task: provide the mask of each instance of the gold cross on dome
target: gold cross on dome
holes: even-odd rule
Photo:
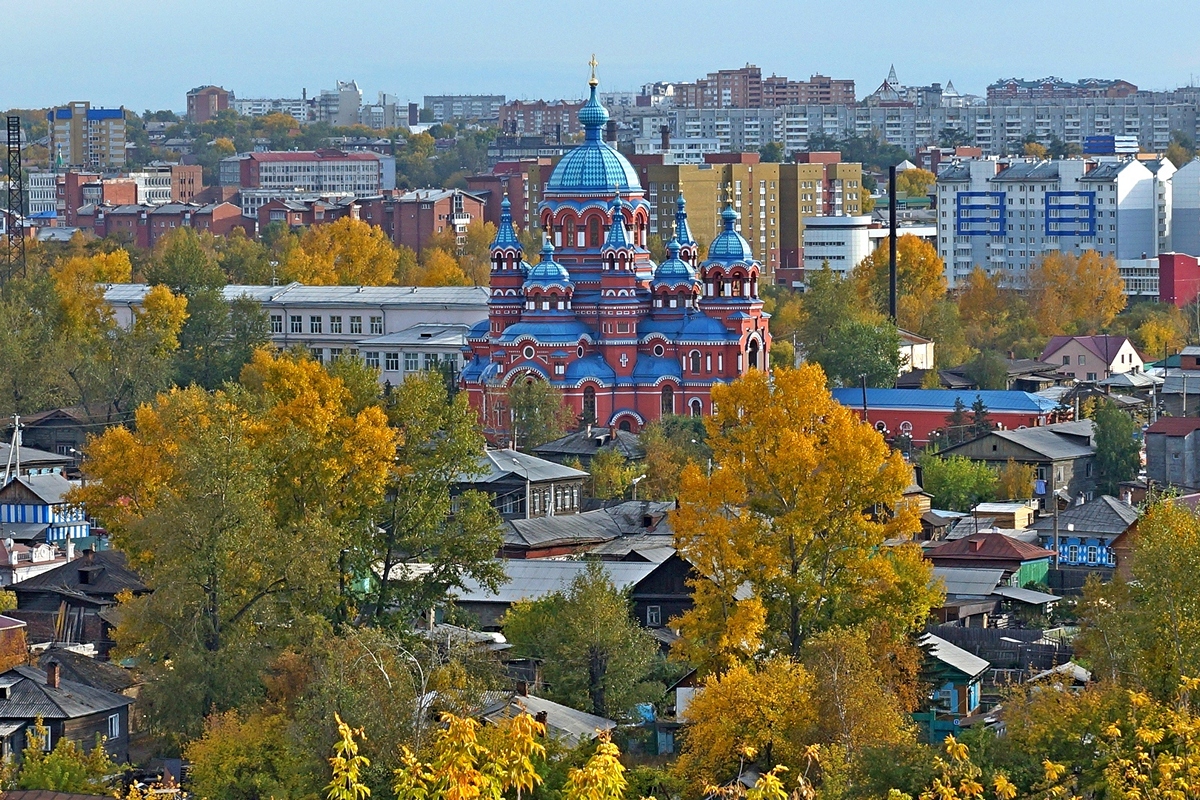
[[[589,84],[593,86],[597,85],[598,81],[596,77],[596,68],[598,65],[595,54],[593,53],[589,62],[591,73]]]

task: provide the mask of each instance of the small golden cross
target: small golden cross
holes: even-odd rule
[[[596,68],[598,65],[595,54],[593,53],[589,62],[591,70],[591,76],[589,82],[590,85],[594,86],[598,84],[598,81],[596,77]]]

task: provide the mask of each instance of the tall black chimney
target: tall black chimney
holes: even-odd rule
[[[897,309],[897,209],[896,186],[896,166],[890,166],[889,172],[889,314],[894,324],[898,321]]]
[[[617,139],[617,121],[611,119],[606,123],[605,136],[606,141],[615,146]]]

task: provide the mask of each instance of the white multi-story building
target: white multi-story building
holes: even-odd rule
[[[665,155],[664,164],[704,164],[704,155],[708,153],[720,153],[720,144],[717,139],[693,138],[675,138],[668,141],[666,150],[663,149],[662,137],[639,137],[634,140],[634,152],[638,155]]]
[[[57,211],[56,189],[57,183],[57,173],[45,171],[35,171],[29,173],[26,185],[26,193],[28,205],[28,212],[31,217]]]
[[[1200,257],[1200,160],[1194,160],[1179,169],[1172,178],[1172,224],[1171,249],[1178,252]]]
[[[380,380],[395,383],[408,374],[447,365],[456,371],[462,368],[462,350],[470,327],[488,321],[488,287],[436,287],[306,286],[295,283],[284,286],[227,285],[222,291],[227,301],[245,297],[259,302],[268,316],[271,344],[284,349],[299,345],[308,349],[315,359],[323,362],[343,357],[357,357],[381,371]],[[120,325],[129,326],[150,288],[147,284],[113,284],[106,289],[105,298]]]
[[[265,116],[272,113],[280,113],[288,115],[301,122],[309,122],[312,105],[307,98],[230,98],[230,107],[238,113],[247,116]]]
[[[1025,286],[1031,268],[1049,251],[1080,253],[1088,249],[1121,261],[1154,257],[1170,236],[1168,210],[1161,204],[1168,193],[1159,187],[1159,175],[1137,160],[1095,159],[1036,160],[983,158],[955,161],[942,166],[937,181],[937,251],[946,264],[946,279],[952,288],[978,265],[1010,286]],[[1171,169],[1158,169],[1163,181],[1169,181]]]
[[[360,198],[380,195],[384,189],[395,189],[395,158],[368,151],[347,151],[325,149],[313,151],[275,151],[246,153],[222,159],[218,172],[221,185],[241,187],[243,215],[254,216],[262,205],[273,199],[297,199],[301,196],[332,197],[352,196]]]
[[[872,252],[869,234],[871,216],[823,216],[803,218],[803,245],[805,274],[821,270],[826,262],[832,271],[843,277]]]
[[[137,200],[138,204],[163,205],[172,202],[172,185],[173,177],[170,168],[164,169],[148,169],[129,173],[128,177],[134,180],[137,186]]]

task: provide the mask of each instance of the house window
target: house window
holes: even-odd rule
[[[359,334],[363,333],[362,317],[353,315],[349,317],[350,334]]]
[[[366,351],[364,354],[364,358],[367,366],[373,368],[378,369],[380,365],[379,351]]]
[[[278,314],[273,314],[270,316],[271,334],[283,334],[283,316]]]
[[[330,322],[330,333],[337,334],[342,334],[342,316],[330,316],[329,320]]]
[[[330,348],[329,353],[330,361],[334,361],[340,358],[343,352],[343,348]]]
[[[411,371],[417,371],[419,368],[419,353],[406,352],[404,355],[404,367],[406,372]]]
[[[318,334],[323,332],[322,329],[322,317],[315,315],[310,317],[310,333]]]
[[[1080,366],[1086,366],[1086,356],[1082,354],[1078,356],[1077,364]]]
[[[290,318],[290,332],[298,334],[302,332],[302,317],[298,315],[292,315]]]
[[[1079,547],[1073,544],[1068,546],[1068,563],[1077,563],[1079,556]]]
[[[384,331],[383,322],[383,316],[370,316],[370,333],[374,335],[382,335]]]
[[[113,714],[108,716],[107,725],[107,735],[109,739],[115,739],[119,738],[121,734],[120,723],[120,714]]]
[[[1088,546],[1087,551],[1087,560],[1089,564],[1096,564],[1098,561],[1098,548],[1095,546]]]
[[[1071,361],[1070,362],[1070,357],[1069,355],[1065,355],[1063,356],[1062,357],[1062,364],[1065,365],[1070,365]]]
[[[425,370],[433,370],[438,368],[438,354],[426,353],[423,356],[423,365]]]
[[[391,352],[387,352],[385,355],[385,371],[394,372],[399,371],[399,353]]]
[[[657,627],[661,625],[661,606],[647,606],[647,627]]]

